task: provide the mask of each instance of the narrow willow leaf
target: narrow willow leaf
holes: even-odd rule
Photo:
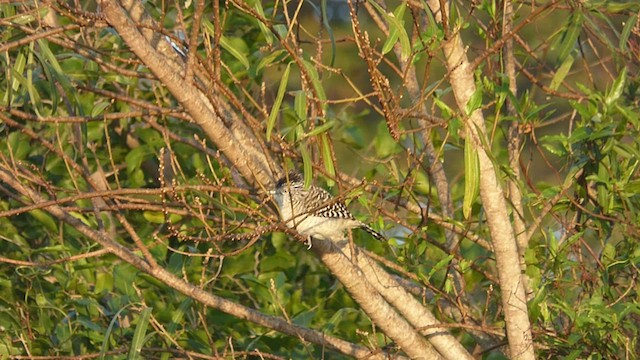
[[[273,130],[282,102],[287,86],[291,63],[289,63],[286,68],[282,76],[277,95],[267,122],[266,136],[268,141],[270,139],[272,130]]]
[[[223,34],[220,38],[220,46],[228,52],[246,68],[244,69],[249,69],[250,65],[249,61],[245,54],[247,50],[247,46],[245,42],[241,38],[235,37],[225,37]],[[213,25],[208,19],[203,20],[203,25],[205,30],[209,35],[213,37],[215,33],[215,29]]]
[[[563,63],[570,55],[575,47],[576,42],[582,30],[582,27],[584,20],[582,13],[578,11],[572,13],[567,23],[566,28],[561,38],[559,47],[558,62]]]
[[[286,50],[277,50],[262,58],[256,67],[255,72],[257,75],[261,72],[264,67],[268,66],[277,61],[279,61],[287,55],[285,51]]]
[[[178,308],[174,311],[171,318],[171,322],[167,325],[167,329],[169,333],[174,333],[178,328],[178,324],[182,324],[184,317],[188,314],[191,307],[193,303],[193,299],[188,298],[181,302]]]
[[[623,92],[626,81],[627,69],[625,66],[618,77],[614,82],[611,91],[607,95],[605,99],[605,103],[610,106],[619,99]]]
[[[8,73],[6,74],[7,78],[11,78],[11,84],[10,89],[14,92],[18,90],[21,83],[25,86],[27,82],[22,75],[24,71],[27,62],[27,58],[23,52],[19,52],[15,58],[14,65],[7,68],[11,73],[11,75]],[[3,102],[4,104],[8,103],[8,96],[12,91],[7,91]]]
[[[149,322],[150,317],[152,308],[146,307],[140,314],[138,318],[138,323],[135,330],[132,340],[130,344],[130,349],[129,353],[127,357],[128,360],[136,360],[142,358],[140,354],[143,345],[145,336]]]
[[[39,49],[39,53],[43,55],[46,62],[50,67],[53,71],[54,69],[53,74],[67,92],[72,94],[76,94],[75,88],[72,85],[66,73],[49,47],[49,42],[41,38],[38,42]],[[76,98],[76,104],[79,103],[78,99]]]
[[[432,97],[432,98],[436,106],[442,111],[444,119],[445,118],[450,118],[455,112],[450,108],[447,103],[443,101],[437,96]]]
[[[465,107],[465,111],[467,116],[471,115],[475,110],[481,107],[482,101],[483,90],[482,86],[477,86],[476,89],[471,96]]]
[[[300,152],[302,157],[303,163],[303,167],[304,183],[305,187],[309,187],[311,185],[313,177],[312,162],[310,153],[307,148],[306,144],[300,144]]]
[[[335,126],[337,122],[332,120],[331,121],[327,121],[326,123],[316,127],[311,131],[307,133],[305,137],[310,137],[324,133]]]
[[[440,271],[446,268],[454,257],[453,255],[448,255],[448,256],[439,261],[439,262],[432,267],[427,276],[426,280],[432,279],[430,278],[438,271]]]
[[[119,319],[121,319],[120,315],[132,304],[128,304],[121,308],[114,314],[104,335],[99,358],[100,360],[104,360],[107,352],[109,348],[109,340],[114,328],[116,328]]]
[[[43,67],[48,67],[51,74],[55,81],[51,81],[51,86],[53,86],[56,81],[61,85],[73,105],[80,116],[85,116],[84,110],[75,87],[72,85],[69,77],[58,61],[56,57],[51,50],[49,46],[49,42],[41,38],[38,42],[39,51],[38,54],[42,55],[43,59],[40,59]]]
[[[332,159],[330,146],[328,136],[326,133],[320,135],[322,142],[322,148],[323,160],[328,177],[327,182],[327,186],[332,187],[335,182],[331,179],[335,177],[335,170],[334,165]]]
[[[327,98],[324,90],[321,84],[317,70],[313,65],[313,64],[306,60],[302,60],[304,67],[311,78],[312,84],[315,90],[319,100],[324,104]]]
[[[463,215],[466,220],[470,217],[473,204],[477,199],[479,192],[479,178],[480,174],[479,167],[479,160],[477,151],[473,147],[471,143],[472,140],[470,131],[467,131],[467,135],[465,140],[464,155],[464,166],[465,172],[464,176],[465,180],[465,186],[463,204]]]
[[[382,47],[381,52],[383,55],[386,54],[391,51],[398,40],[399,36],[399,34],[395,27],[391,27],[393,28],[390,28],[389,35],[386,40]]]
[[[558,89],[560,85],[567,75],[570,70],[572,66],[574,61],[574,56],[570,55],[566,57],[566,58],[560,67],[559,67],[551,81],[549,88],[554,91]]]
[[[149,223],[162,224],[165,222],[165,217],[163,213],[162,212],[148,211],[144,211],[143,214],[144,219],[148,221]]]
[[[28,213],[39,222],[45,226],[50,232],[54,233],[58,232],[58,227],[57,223],[52,216],[48,213],[40,209],[34,209]]]
[[[39,118],[41,115],[40,111],[42,104],[41,99],[39,93],[35,87],[34,84],[33,72],[34,66],[27,66],[27,87],[29,94],[30,100],[33,105],[33,110]],[[34,47],[34,43],[30,43],[30,51],[28,57],[28,64],[31,65],[34,63],[34,53],[33,49]]]
[[[102,114],[106,108],[110,106],[111,102],[107,101],[101,101],[96,104],[94,104],[94,106],[91,112],[90,117],[94,118]]]
[[[250,65],[248,58],[246,57],[244,53],[247,47],[244,41],[240,38],[234,37],[230,38],[223,36],[220,39],[220,44],[222,48],[226,50],[243,65],[245,69],[249,69]]]
[[[44,71],[44,78],[47,79],[48,89],[51,98],[58,98],[58,90],[56,86],[54,76],[51,71],[46,61],[39,52],[33,52],[33,48],[31,50],[40,64],[40,68]],[[58,102],[52,102],[50,112],[55,113],[57,112]]]
[[[619,48],[625,53],[628,49],[627,43],[630,36],[632,30],[635,26],[638,20],[638,14],[634,14],[629,17],[629,18],[625,23],[625,24],[621,33],[619,41]]]
[[[264,37],[267,44],[272,45],[274,41],[274,35],[264,23],[258,19],[255,19],[258,26]],[[256,0],[246,1],[256,12],[259,15],[264,19],[267,19],[264,12],[262,5],[262,1]]]
[[[332,67],[334,66],[336,55],[336,44],[334,35],[333,30],[330,25],[327,14],[327,0],[322,0],[321,5],[322,19],[323,25],[327,31],[331,44],[331,60],[329,66]]]
[[[370,4],[374,6],[379,13],[384,17],[389,27],[389,36],[383,47],[383,55],[385,48],[388,53],[391,49],[398,38],[400,42],[402,60],[406,60],[409,56],[411,51],[411,44],[402,19],[406,5],[404,2],[399,5],[393,13],[387,13],[376,1],[369,1]]]
[[[302,91],[296,91],[295,93],[294,104],[294,109],[296,114],[299,119],[307,121],[307,99],[306,92]]]

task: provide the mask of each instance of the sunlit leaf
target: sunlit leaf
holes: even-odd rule
[[[288,64],[282,76],[276,97],[269,116],[267,123],[266,138],[270,139],[272,131],[280,109],[288,83],[288,81],[290,70],[290,64]]]
[[[141,352],[150,318],[151,316],[152,308],[147,307],[142,310],[137,319],[138,322],[134,332],[133,338],[130,344],[129,352],[127,358],[129,360],[133,360],[142,359]]]
[[[568,74],[572,66],[574,61],[574,56],[568,55],[564,60],[554,75],[549,86],[550,90],[557,90]]]
[[[564,30],[561,35],[560,41],[558,47],[558,63],[564,63],[567,58],[569,57],[576,45],[577,40],[583,28],[583,20],[584,22],[583,14],[579,11],[573,11],[567,20]]]
[[[327,186],[331,187],[334,185],[334,181],[332,180],[335,176],[335,171],[331,149],[329,142],[329,139],[327,134],[324,133],[320,135],[321,141],[323,162],[327,173]]]
[[[465,186],[463,202],[463,214],[466,220],[470,218],[473,204],[476,202],[479,194],[480,173],[478,153],[476,149],[472,146],[471,134],[468,130],[465,141],[464,152],[464,167],[465,171],[464,176],[465,182]]]
[[[622,94],[623,93],[626,81],[627,69],[626,67],[623,67],[619,75],[614,82],[612,87],[605,98],[606,105],[610,106],[619,99]]]

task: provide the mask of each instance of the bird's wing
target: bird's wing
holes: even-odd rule
[[[314,215],[321,217],[349,219],[354,219],[353,215],[349,211],[344,203],[334,198],[325,190],[321,188],[313,188],[307,197],[310,210],[313,209]]]

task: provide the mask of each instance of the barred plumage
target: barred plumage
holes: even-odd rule
[[[296,229],[299,233],[308,237],[308,245],[311,246],[310,238],[313,237],[325,240],[340,240],[344,238],[344,231],[353,228],[361,228],[368,232],[376,239],[382,240],[385,238],[369,226],[354,218],[341,200],[332,197],[330,193],[323,189],[315,186],[305,188],[301,174],[295,172],[291,172],[278,180],[272,193],[279,209],[281,217],[288,227]]]

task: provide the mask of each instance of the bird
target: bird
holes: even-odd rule
[[[288,226],[307,238],[307,243],[309,250],[311,246],[311,238],[333,241],[343,240],[345,231],[354,228],[361,228],[371,234],[375,239],[384,241],[385,237],[368,225],[354,218],[343,202],[335,198],[325,189],[312,185],[305,189],[302,175],[296,171],[291,171],[277,181],[274,189],[268,192],[274,197],[281,219]]]

